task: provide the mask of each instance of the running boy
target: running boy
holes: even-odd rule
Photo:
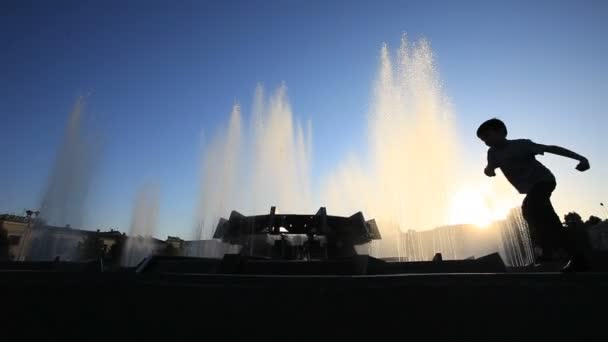
[[[577,160],[579,164],[575,168],[581,172],[590,169],[589,161],[584,157],[567,149],[557,146],[537,144],[527,139],[521,139],[511,140],[507,139],[507,126],[500,120],[495,118],[486,121],[480,125],[477,131],[477,136],[489,147],[487,155],[487,165],[484,171],[487,176],[494,177],[496,168],[500,168],[507,179],[521,194],[526,194],[522,207],[522,213],[529,226],[533,244],[543,250],[539,259],[553,259],[556,252],[561,248],[567,251],[571,259],[564,269],[566,271],[584,269],[584,262],[579,258],[575,259],[574,248],[565,236],[563,226],[550,201],[550,197],[556,186],[556,180],[551,171],[538,161],[535,156],[546,152]]]

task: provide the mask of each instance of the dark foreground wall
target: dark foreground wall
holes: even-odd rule
[[[18,337],[37,336],[44,342],[76,336],[86,340],[122,341],[131,339],[141,341],[149,339],[171,341],[220,341],[231,339],[254,341],[289,341],[304,338],[338,341],[368,339],[375,341],[425,341],[429,340],[458,341],[472,340],[543,341],[568,340],[572,341],[605,340],[608,336],[608,325],[605,312],[608,307],[608,274],[471,274],[364,276],[312,276],[304,277],[284,276],[176,275],[121,273],[88,273],[29,271],[2,271],[0,275],[2,341],[7,336]]]

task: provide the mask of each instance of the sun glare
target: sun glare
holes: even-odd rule
[[[494,198],[489,190],[483,187],[468,187],[468,188],[455,192],[452,198],[448,216],[448,224],[473,224],[480,228],[488,228],[492,222],[504,219],[513,205],[507,201]]]

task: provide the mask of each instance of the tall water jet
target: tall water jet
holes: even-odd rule
[[[207,147],[202,158],[201,191],[201,196],[198,213],[198,220],[194,238],[207,239],[211,237],[212,230],[219,219],[231,206],[235,206],[239,202],[240,194],[236,192],[237,175],[242,136],[240,107],[238,104],[233,106],[227,131],[225,135],[219,135]]]
[[[159,247],[154,242],[153,235],[156,233],[158,221],[159,201],[158,188],[153,185],[145,185],[140,188],[137,193],[134,204],[129,234],[124,246],[121,263],[124,266],[132,266],[136,265],[146,257],[156,253]]]
[[[281,210],[287,210],[293,212],[300,212],[312,209],[310,186],[311,125],[309,121],[305,130],[299,121],[294,120],[291,108],[286,93],[287,89],[285,84],[278,88],[273,96],[265,104],[263,88],[260,84],[256,89],[254,104],[254,114],[252,118],[252,146],[253,150],[250,154],[253,158],[250,165],[253,169],[249,181],[252,197],[248,210],[252,212],[265,211],[273,205],[278,205]]]
[[[61,226],[66,225],[81,227],[87,195],[92,177],[93,163],[97,152],[93,147],[91,141],[86,139],[83,133],[82,120],[85,103],[85,97],[79,97],[70,113],[63,140],[59,148],[55,162],[49,180],[47,188],[43,196],[40,208],[41,219],[48,224]]]
[[[429,42],[423,40],[411,45],[404,35],[396,57],[397,63],[393,63],[386,43],[381,49],[379,70],[368,120],[368,161],[365,167],[356,160],[347,160],[328,179],[323,197],[331,211],[343,214],[362,209],[368,216],[376,218],[382,233],[384,243],[408,229],[429,229],[445,224],[449,204],[448,197],[456,164],[457,142],[453,133],[450,105],[443,95]]]
[[[258,85],[255,92],[251,117],[249,127],[244,127],[240,104],[235,104],[231,113],[228,127],[220,131],[203,151],[201,181],[201,197],[197,215],[197,228],[195,238],[207,239],[211,237],[220,217],[228,215],[231,210],[237,210],[247,215],[251,215],[275,205],[285,212],[304,212],[312,210],[310,182],[311,129],[309,123],[305,129],[300,122],[294,119],[287,97],[287,88],[282,84],[271,97],[266,98],[263,87]]]

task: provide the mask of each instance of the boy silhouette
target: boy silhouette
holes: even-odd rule
[[[507,139],[507,127],[501,120],[494,118],[481,123],[477,131],[477,135],[489,148],[487,154],[487,165],[483,173],[490,177],[495,177],[495,168],[500,168],[503,174],[519,193],[526,194],[522,204],[522,213],[529,226],[533,244],[543,250],[536,261],[543,261],[556,259],[555,253],[560,249],[564,249],[569,255],[570,260],[564,268],[564,271],[582,270],[586,268],[583,259],[575,257],[575,249],[572,243],[566,237],[564,228],[550,201],[550,197],[556,186],[556,180],[552,172],[536,159],[535,156],[550,153],[577,160],[579,162],[575,169],[582,172],[590,168],[588,160],[584,157],[563,147],[539,144],[527,139],[521,139],[511,140]]]

